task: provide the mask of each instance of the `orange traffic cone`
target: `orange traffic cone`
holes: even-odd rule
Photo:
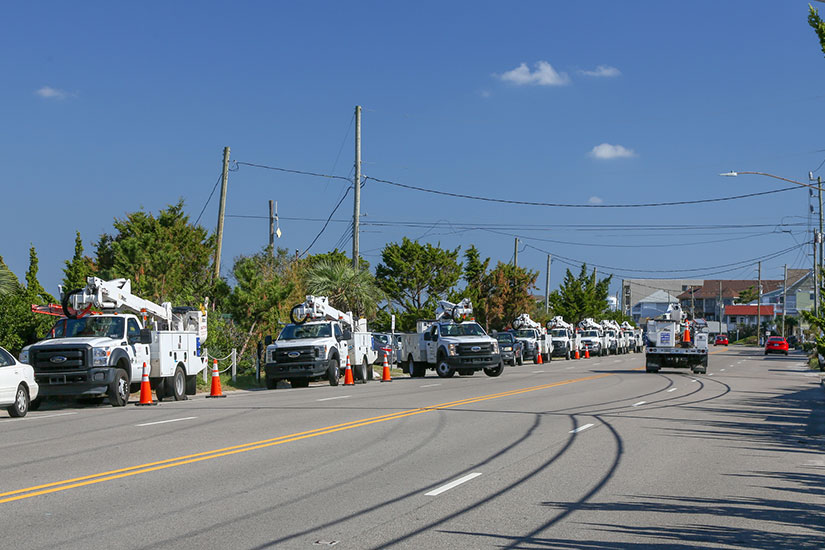
[[[152,392],[149,377],[149,371],[146,362],[143,362],[143,368],[140,389],[140,399],[136,406],[158,405],[152,399]]]
[[[588,359],[590,358],[589,349],[585,349],[584,359]]]
[[[218,362],[216,358],[213,362],[213,364],[210,395],[206,398],[223,398],[227,396],[222,393],[218,367]]]
[[[574,359],[578,360],[579,358],[580,360],[580,353],[578,349],[576,349]]]
[[[682,338],[682,342],[685,343],[690,343],[691,340],[689,327],[686,327],[683,334]]]
[[[538,353],[537,356],[536,364],[543,364],[543,362],[542,353]]]
[[[387,358],[387,354],[385,352],[383,364],[383,369],[381,382],[392,382],[390,368],[388,364]]]
[[[347,386],[354,385],[354,383],[351,365],[349,356],[348,354],[347,359],[344,380],[344,385]]]

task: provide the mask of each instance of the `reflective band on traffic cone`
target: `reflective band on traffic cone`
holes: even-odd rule
[[[221,398],[226,397],[222,392],[220,380],[218,366],[218,362],[216,358],[213,363],[210,395],[206,398]]]
[[[580,359],[580,353],[578,349],[576,349],[574,358],[576,359]]]
[[[589,350],[587,349],[585,349],[584,359],[589,359],[590,357]]]
[[[542,353],[538,352],[540,353],[537,353],[537,357],[536,364],[543,364],[543,360]]]
[[[381,382],[390,382],[392,381],[391,377],[390,368],[388,364],[387,358],[387,354],[385,352],[383,364],[383,369]]]
[[[144,361],[140,389],[140,399],[138,403],[136,403],[137,406],[156,405],[158,404],[152,401],[152,392],[149,377],[149,371],[145,362]]]
[[[354,385],[354,383],[351,365],[349,356],[348,354],[347,359],[344,380],[344,386]]]

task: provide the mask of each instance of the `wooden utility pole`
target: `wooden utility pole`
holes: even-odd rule
[[[518,237],[515,238],[514,253],[514,258],[513,263],[514,267],[518,267],[518,255],[519,241]]]
[[[785,326],[787,303],[787,292],[786,294],[787,286],[787,263],[784,267],[783,286],[783,297],[782,304],[783,302],[782,319],[782,334],[783,338],[786,336],[785,331]]]
[[[225,208],[228,179],[228,172],[230,152],[230,147],[224,147],[223,158],[222,180],[218,219],[217,234],[217,240],[214,263],[213,280],[219,279],[220,275],[221,256],[222,248],[222,242],[224,227]]]
[[[722,291],[722,282],[720,279],[719,284],[719,315],[718,319],[719,325],[719,332],[722,333],[722,323],[724,311],[724,307]]]
[[[360,222],[361,180],[361,106],[355,106],[355,165],[354,188],[353,236],[353,269],[359,270],[359,248],[360,244],[359,240]]]
[[[758,264],[758,290],[757,313],[757,345],[761,345],[760,343],[761,341],[760,337],[761,331],[761,300],[762,294],[761,271],[761,260]]]
[[[275,218],[274,213],[274,205],[273,200],[269,200],[269,240],[270,254],[274,256]]]
[[[819,295],[818,272],[817,253],[818,245],[817,240],[818,242],[819,237],[816,231],[815,232],[813,248],[813,267],[812,272],[814,284],[814,314],[818,316],[819,306],[819,301],[820,297]]]
[[[545,300],[545,314],[549,314],[549,304],[550,282],[551,260],[551,256],[549,253],[547,257],[546,277]]]

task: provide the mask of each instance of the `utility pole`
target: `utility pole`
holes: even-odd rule
[[[515,239],[514,252],[514,258],[513,263],[514,267],[517,267],[518,265],[519,240],[517,236]]]
[[[758,264],[758,290],[757,313],[757,345],[761,345],[760,335],[761,333],[761,300],[762,294],[761,271],[761,260]]]
[[[719,305],[719,315],[718,319],[719,325],[719,332],[722,333],[722,324],[724,308],[722,290],[722,282],[720,279],[719,284],[719,299],[718,297]]]
[[[359,270],[359,240],[360,222],[361,180],[361,106],[355,106],[355,165],[354,188],[353,238],[353,269]]]
[[[786,336],[785,331],[785,324],[787,304],[786,300],[787,294],[786,295],[787,279],[787,263],[784,267],[783,286],[783,297],[782,304],[783,302],[782,321],[782,334],[783,338]]]
[[[812,272],[814,281],[814,314],[818,316],[820,297],[818,279],[818,269],[817,256],[818,240],[822,237],[816,232],[815,232],[813,248],[813,268]]]
[[[220,276],[220,270],[222,246],[222,242],[224,227],[224,220],[228,178],[228,172],[230,152],[230,147],[224,147],[223,158],[222,181],[219,208],[217,232],[217,242],[216,246],[213,276],[213,280],[217,281]]]
[[[274,250],[275,228],[275,211],[273,203],[273,200],[269,200],[269,240],[270,256],[274,258]]]
[[[694,296],[695,292],[695,286],[691,285],[691,318],[695,320],[695,300]],[[720,326],[720,331],[721,329],[721,324]]]
[[[545,314],[549,314],[549,304],[550,282],[551,260],[551,256],[549,253],[547,257],[546,277],[545,300]]]

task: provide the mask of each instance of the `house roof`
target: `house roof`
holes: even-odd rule
[[[661,303],[665,304],[674,303],[678,303],[678,299],[674,295],[674,293],[669,293],[663,290],[658,290],[644,298],[637,303]]]
[[[707,299],[718,298],[720,293],[720,282],[722,298],[738,298],[741,293],[751,287],[757,288],[758,280],[705,280],[703,285],[692,287],[679,295],[679,300],[690,300],[692,295],[694,299]],[[781,287],[783,280],[762,280],[762,290],[763,294]],[[791,282],[789,269],[789,283]],[[792,270],[795,271],[805,271],[803,270]]]
[[[757,305],[730,305],[725,307],[725,315],[746,316],[757,316]],[[760,312],[762,316],[773,316],[774,312],[774,305],[768,305],[762,304]]]

